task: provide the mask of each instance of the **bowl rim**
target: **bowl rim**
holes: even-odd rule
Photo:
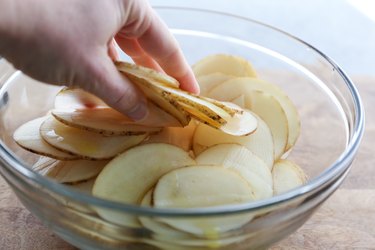
[[[153,6],[158,10],[167,10],[190,11],[220,15],[253,23],[282,34],[304,45],[321,56],[337,71],[346,84],[353,100],[354,108],[354,115],[353,132],[345,149],[336,160],[324,171],[304,185],[279,195],[266,199],[248,203],[204,208],[172,209],[144,207],[112,201],[96,197],[80,192],[48,179],[34,172],[29,168],[0,141],[0,160],[2,167],[5,167],[8,172],[23,182],[30,180],[51,191],[66,198],[88,205],[139,215],[173,217],[192,217],[221,215],[255,211],[259,209],[266,209],[278,205],[284,204],[320,190],[319,189],[332,181],[349,167],[359,147],[364,131],[364,123],[365,115],[363,105],[358,91],[354,84],[342,69],[329,57],[311,45],[300,39],[284,31],[259,21],[228,13],[206,9],[164,6]],[[20,72],[14,72],[6,81],[0,89],[0,97],[4,94],[13,77]],[[0,63],[6,63],[6,60],[0,57]],[[20,179],[19,174],[23,177],[28,179]]]

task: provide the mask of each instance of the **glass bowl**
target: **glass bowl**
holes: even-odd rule
[[[267,80],[283,88],[297,107],[301,120],[301,135],[289,157],[301,166],[309,176],[309,180],[305,185],[280,195],[268,199],[240,205],[200,209],[156,209],[112,202],[73,190],[67,186],[56,183],[30,170],[29,166],[35,162],[36,157],[17,146],[11,138],[16,127],[29,120],[44,114],[52,107],[53,97],[60,88],[36,82],[15,70],[4,60],[0,60],[0,91],[1,141],[0,158],[1,162],[0,173],[6,180],[27,209],[40,219],[55,233],[72,244],[82,249],[204,249],[211,248],[242,249],[265,248],[284,238],[299,228],[340,185],[349,171],[351,163],[357,151],[364,130],[364,112],[358,92],[352,82],[332,60],[310,45],[284,32],[256,21],[221,13],[205,10],[165,7],[160,7],[156,10],[169,26],[179,42],[189,62],[193,63],[209,54],[220,53],[239,55],[251,61],[260,78]],[[107,221],[98,216],[97,210],[105,210],[117,216],[129,216],[137,218],[145,218],[152,222],[168,219],[197,221],[208,218],[218,220],[254,217],[251,221],[238,228],[222,233],[208,232],[202,235],[183,234],[158,228],[151,230],[145,227],[130,227]]]

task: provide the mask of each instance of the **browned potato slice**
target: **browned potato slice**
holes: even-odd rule
[[[61,161],[49,158],[50,157],[41,157],[31,168],[44,176],[51,178],[60,183],[71,183],[83,181],[87,180],[94,177],[98,175],[108,161],[89,161],[85,160],[67,161]]]
[[[131,136],[113,136],[109,137],[101,135],[97,133],[90,132],[67,126],[64,124],[59,122],[52,117],[48,117],[40,126],[40,132],[43,139],[52,146],[64,151],[72,153],[80,156],[83,158],[88,159],[101,160],[110,159],[126,150],[127,149],[141,143],[147,136],[147,134]]]
[[[39,131],[41,125],[46,119],[46,117],[42,117],[30,121],[22,125],[14,132],[13,137],[16,143],[23,148],[31,152],[41,155],[50,157],[55,159],[62,160],[73,160],[81,158],[80,156],[73,154],[64,152],[57,149],[51,146],[46,142],[42,138]]]
[[[224,54],[218,54],[214,55],[211,55],[204,58],[192,66],[194,72],[196,76],[206,75],[219,72],[220,73],[237,77],[256,77],[255,71],[251,65],[247,60],[242,57]]]

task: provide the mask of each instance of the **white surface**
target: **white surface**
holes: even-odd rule
[[[309,43],[326,54],[339,64],[349,75],[375,75],[375,1],[363,0],[331,0],[327,1],[321,0],[310,1],[306,0],[287,0],[283,1],[275,0],[193,0],[176,1],[168,0],[150,0],[151,4],[155,6],[172,6],[189,7],[214,10],[238,15],[258,20],[281,29],[294,35]]]

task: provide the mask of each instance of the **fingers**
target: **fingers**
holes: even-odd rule
[[[117,35],[116,39],[120,47],[132,57],[135,62],[140,63],[145,66],[150,65],[155,68],[154,61],[162,68],[164,72],[178,80],[182,89],[199,94],[199,87],[191,69],[183,55],[177,42],[170,32],[165,24],[149,6],[144,6],[138,2],[136,3],[131,10],[129,22],[123,27]],[[134,18],[135,15],[138,19]]]
[[[86,75],[91,76],[84,83],[83,88],[99,97],[110,106],[135,120],[140,120],[147,115],[147,105],[146,100],[142,93],[125,77],[119,73],[108,55],[104,53],[100,57],[94,57],[98,60],[90,60],[93,61],[89,66]]]
[[[119,45],[128,56],[130,56],[135,63],[146,67],[152,68],[160,72],[163,72],[162,68],[159,66],[157,62],[150,57],[141,47],[136,39],[127,38],[122,36],[120,34],[116,36],[116,40]]]
[[[199,87],[191,69],[184,57],[176,41],[164,23],[155,14],[149,27],[138,39],[140,45],[150,56],[154,58],[167,74],[172,76],[180,82],[180,87],[183,89],[193,93],[199,93]]]
[[[110,58],[114,61],[120,60],[119,59],[119,55],[116,49],[116,41],[114,39],[110,39],[112,40],[108,43],[108,54]]]

